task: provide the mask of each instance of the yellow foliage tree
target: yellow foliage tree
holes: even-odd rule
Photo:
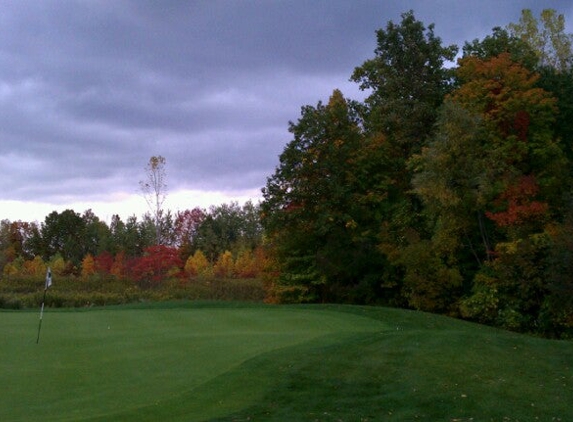
[[[202,251],[197,250],[194,254],[188,258],[185,264],[184,270],[187,275],[191,277],[204,276],[210,275],[212,269],[208,261]]]
[[[12,262],[13,263],[8,263],[4,266],[3,270],[3,274],[5,277],[17,275],[19,272],[19,270],[17,266]]]
[[[245,278],[253,278],[257,276],[257,265],[255,257],[250,249],[242,249],[238,254],[235,263],[235,272],[238,277]]]
[[[58,275],[63,275],[65,271],[66,267],[66,265],[65,261],[62,256],[58,255],[57,255],[51,260],[50,265],[50,267],[53,274]]]
[[[219,257],[217,261],[214,266],[214,274],[219,277],[228,278],[233,277],[234,273],[234,261],[233,256],[231,252],[227,250],[222,254]]]
[[[90,254],[88,253],[84,258],[82,261],[82,266],[81,277],[85,279],[86,279],[95,274],[96,271],[95,266],[95,262],[94,257]]]
[[[254,261],[255,263],[257,276],[259,276],[267,271],[267,269],[271,267],[272,262],[265,248],[259,245],[253,252],[254,256]]]
[[[25,261],[21,272],[25,275],[36,277],[41,277],[45,275],[47,269],[46,265],[40,256],[36,256],[33,260]]]

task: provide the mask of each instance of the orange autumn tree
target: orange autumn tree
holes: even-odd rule
[[[84,280],[95,274],[96,271],[96,267],[94,258],[91,254],[87,254],[82,261],[82,265],[81,276]]]
[[[244,249],[239,251],[236,258],[234,267],[236,275],[241,278],[252,278],[256,277],[258,273],[257,269],[257,265],[256,258],[253,252],[249,249]]]
[[[511,59],[507,52],[486,60],[470,56],[460,60],[458,74],[461,85],[450,97],[449,101],[476,117],[480,123],[480,132],[470,147],[476,149],[480,167],[473,180],[477,212],[482,212],[494,224],[487,234],[491,256],[475,276],[472,293],[462,304],[462,315],[514,329],[529,329],[540,312],[546,286],[542,268],[548,252],[548,241],[544,230],[553,213],[560,207],[561,196],[557,194],[564,169],[564,153],[554,137],[552,128],[556,113],[556,100],[547,92],[536,86],[539,77]]]
[[[414,242],[409,250],[406,275],[423,273],[426,284],[413,277],[408,285],[414,297],[437,302],[453,292],[460,294],[456,305],[463,316],[512,328],[527,329],[529,315],[539,315],[544,286],[542,270],[548,244],[544,229],[561,205],[559,191],[564,164],[564,154],[552,131],[556,112],[555,99],[547,92],[537,86],[538,76],[519,63],[512,60],[509,52],[490,57],[468,56],[460,60],[456,74],[460,85],[446,99],[439,116],[435,137],[409,162],[416,171],[413,183],[415,192],[424,203],[431,230],[430,238]],[[437,275],[429,284],[427,273]]]
[[[110,268],[110,274],[119,279],[123,279],[126,277],[127,267],[127,261],[126,257],[125,252],[121,251],[116,254],[113,260],[113,262]]]
[[[500,227],[514,227],[544,216],[549,209],[549,201],[557,199],[551,195],[558,190],[564,163],[563,151],[553,136],[552,126],[556,113],[556,100],[547,92],[536,86],[539,76],[511,59],[508,52],[487,60],[470,57],[460,60],[458,75],[463,85],[450,97],[452,101],[482,119],[486,138],[481,147],[483,159],[482,189],[490,208],[485,214]]]
[[[486,212],[487,217],[494,221],[500,227],[505,227],[524,224],[528,221],[544,221],[548,213],[549,207],[547,203],[538,201],[534,199],[539,191],[539,186],[533,175],[528,175],[520,178],[515,185],[509,186],[505,191],[501,193],[496,203],[502,207],[504,211],[494,212]]]
[[[46,272],[47,266],[39,255],[33,258],[35,259],[29,260],[24,262],[21,272],[26,275],[37,277],[42,277]]]
[[[416,172],[413,181],[414,190],[424,203],[430,230],[429,238],[410,236],[409,245],[399,262],[406,268],[404,279],[410,303],[425,310],[446,309],[448,304],[458,305],[459,299],[468,294],[475,274],[495,257],[497,243],[518,240],[540,230],[551,211],[550,201],[556,202],[553,193],[558,184],[563,155],[559,146],[553,138],[552,125],[555,115],[555,99],[547,92],[535,86],[539,77],[521,64],[512,60],[509,52],[487,58],[468,56],[460,60],[456,73],[459,85],[446,99],[440,111],[435,136],[409,162]]]
[[[214,266],[214,273],[217,277],[228,278],[233,277],[235,268],[233,254],[228,250],[221,254],[218,258]]]

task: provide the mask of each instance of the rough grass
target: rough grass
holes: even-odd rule
[[[496,421],[573,420],[573,343],[536,339],[430,314],[393,309],[349,306],[275,306],[185,302],[176,304],[67,311],[46,311],[39,345],[35,345],[38,314],[26,311],[0,311],[0,383],[6,387],[0,397],[0,421],[246,421],[402,421],[425,420],[456,421]]]
[[[135,303],[180,300],[206,300],[262,302],[265,296],[262,280],[257,279],[232,279],[210,278],[176,279],[167,280],[153,287],[143,288],[128,280],[118,280],[113,277],[92,277],[86,280],[70,276],[56,278],[46,298],[46,305],[52,308],[62,308],[104,306]],[[33,277],[12,277],[10,278],[0,278],[0,308],[9,309],[26,309],[39,307],[42,301],[44,282]]]

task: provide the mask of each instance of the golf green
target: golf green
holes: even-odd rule
[[[0,399],[0,420],[4,422],[19,421],[148,420],[167,416],[167,420],[201,420],[225,415],[251,404],[264,394],[273,377],[265,377],[258,382],[246,376],[225,381],[225,375],[245,362],[269,352],[303,344],[318,339],[335,342],[357,333],[374,332],[387,329],[380,321],[352,314],[319,309],[259,306],[255,307],[181,307],[140,309],[120,308],[58,311],[48,310],[44,315],[40,339],[37,345],[38,312],[0,312],[0,330],[3,338],[0,347],[0,385],[4,386]]]

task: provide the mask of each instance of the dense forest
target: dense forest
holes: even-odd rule
[[[546,9],[538,19],[525,9],[519,22],[496,28],[485,39],[466,42],[461,51],[455,46],[444,46],[431,25],[427,27],[410,12],[403,14],[400,23],[389,22],[385,29],[378,30],[375,56],[356,68],[350,77],[367,94],[364,101],[347,100],[339,90],[334,90],[328,102],[302,108],[301,117],[289,125],[293,138],[280,157],[280,164],[263,190],[262,219],[280,274],[269,290],[279,301],[299,302],[332,301],[386,304],[445,314],[521,331],[538,332],[551,336],[573,335],[573,225],[571,186],[573,150],[573,78],[572,35],[565,33],[564,17]]]
[[[572,195],[573,125],[573,35],[565,33],[564,17],[553,10],[544,10],[538,19],[525,9],[519,22],[496,28],[485,38],[466,42],[460,51],[457,46],[444,46],[432,26],[418,21],[412,11],[403,14],[399,23],[391,22],[376,32],[377,44],[373,57],[356,68],[350,77],[365,93],[364,101],[349,100],[335,88],[328,102],[302,106],[300,118],[288,126],[293,138],[284,149],[275,173],[267,179],[261,204],[226,204],[205,210],[196,208],[173,215],[157,206],[153,214],[123,221],[116,215],[108,226],[89,210],[80,215],[72,210],[50,213],[42,223],[1,221],[0,231],[0,263],[5,281],[41,275],[49,265],[55,274],[83,279],[106,277],[126,279],[148,288],[174,278],[187,281],[196,277],[263,278],[268,302],[340,302],[397,306],[445,314],[509,329],[555,337],[573,337],[573,199]]]

